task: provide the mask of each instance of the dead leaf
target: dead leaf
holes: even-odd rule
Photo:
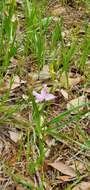
[[[30,80],[30,84],[32,82],[33,83],[38,80],[38,79],[44,81],[42,80],[47,80],[51,78],[50,71],[49,70],[49,66],[47,65],[45,65],[42,70],[41,70],[39,74],[37,72],[33,72],[29,73],[28,80],[29,82]]]
[[[61,182],[71,181],[72,178],[70,176],[64,175],[65,176],[61,176],[57,177],[57,179],[63,181]]]
[[[18,87],[20,86],[20,79],[18,75],[15,75],[13,78],[13,83],[11,87],[12,91],[13,90]]]
[[[7,74],[7,76],[3,81],[1,86],[0,87],[0,95],[2,95],[4,93],[6,93],[4,92],[10,88],[10,80],[11,80],[9,76]],[[20,79],[18,75],[15,75],[13,78],[13,83],[11,87],[11,90],[13,90],[18,87],[19,87],[21,83]]]
[[[62,173],[71,177],[75,177],[76,175],[75,171],[74,170],[74,169],[67,165],[62,162],[55,162],[53,163],[49,163],[48,165],[61,172]]]
[[[73,188],[72,190],[90,190],[90,182],[82,182],[80,183]]]
[[[68,75],[68,82],[65,74],[64,72],[60,78],[60,86],[67,89],[68,88],[72,88],[79,84],[84,82],[85,80],[86,79],[82,76],[78,74],[75,75],[74,73],[70,72]]]
[[[66,90],[62,89],[60,91],[64,98],[68,100],[68,94]]]
[[[70,110],[79,106],[82,106],[78,109],[81,110],[85,107],[83,106],[82,105],[87,102],[87,100],[86,96],[82,95],[84,96],[81,96],[70,101],[67,105],[67,109]],[[78,112],[78,111],[79,110],[76,110],[70,113],[75,114]]]
[[[0,92],[4,92],[8,89],[10,88],[10,83],[11,79],[9,75],[8,75],[3,79],[2,86],[0,86]],[[11,87],[12,90],[20,86],[20,79],[18,75],[14,75],[16,76],[13,76],[12,81],[13,79],[13,83]]]
[[[49,66],[48,65],[44,65],[44,66],[39,75],[39,79],[44,80],[50,79],[51,77],[49,69]]]
[[[79,75],[75,78],[69,78],[69,85],[72,89],[73,86],[75,86],[84,80],[85,79],[81,76]]]
[[[55,6],[53,10],[51,11],[51,15],[56,16],[60,16],[66,12],[66,11],[65,7],[62,7],[58,5],[59,6]]]
[[[19,136],[18,132],[9,131],[10,137],[13,142],[17,143],[19,139]]]

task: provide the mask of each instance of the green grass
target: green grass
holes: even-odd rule
[[[12,1],[9,5],[9,3],[6,2],[8,1],[3,1],[1,4],[1,9],[0,13],[1,11],[0,18],[1,16],[0,21],[1,19],[0,26],[0,53],[2,66],[0,70],[0,76],[2,76],[7,69],[10,62],[11,57],[15,56],[17,48],[16,35],[17,24],[17,20],[15,18],[15,20],[13,19],[15,15],[15,8],[16,4],[15,1]]]
[[[56,115],[58,116],[50,120],[49,115],[49,109],[51,105],[52,107],[52,102],[36,103],[32,93],[34,89],[33,84],[28,88],[29,84],[25,86],[25,92],[28,97],[28,100],[23,99],[20,93],[20,98],[18,97],[16,101],[11,104],[7,102],[9,102],[11,95],[11,89],[13,82],[12,78],[15,74],[19,74],[19,78],[25,77],[25,68],[21,69],[22,62],[26,61],[29,56],[35,60],[35,68],[39,75],[40,71],[44,65],[48,64],[50,69],[51,77],[51,83],[53,83],[53,87],[56,80],[56,75],[58,71],[59,79],[64,72],[67,79],[67,85],[68,83],[68,74],[69,72],[75,57],[78,53],[79,59],[75,60],[75,65],[81,74],[85,74],[86,80],[89,84],[90,76],[89,77],[90,72],[87,65],[87,61],[90,50],[90,44],[89,40],[90,36],[89,27],[88,25],[84,36],[80,44],[77,43],[78,39],[76,40],[71,39],[71,43],[69,47],[65,44],[62,35],[63,20],[60,18],[54,23],[54,27],[52,32],[50,33],[50,28],[53,22],[53,16],[45,16],[45,2],[41,2],[38,6],[35,1],[23,0],[21,3],[21,9],[23,16],[23,21],[18,19],[19,11],[17,4],[15,0],[9,1],[5,0],[0,2],[0,88],[4,88],[3,87],[4,80],[8,73],[9,66],[11,62],[11,58],[18,58],[21,65],[17,65],[15,72],[12,72],[10,76],[10,83],[9,87],[3,92],[0,91],[0,126],[4,125],[8,125],[14,128],[18,128],[21,133],[21,137],[18,143],[18,153],[17,162],[21,162],[23,158],[23,150],[26,161],[26,171],[30,176],[34,177],[38,171],[39,175],[39,182],[38,187],[36,187],[30,183],[21,176],[15,173],[15,168],[9,170],[8,165],[5,172],[9,176],[17,183],[21,184],[29,189],[38,190],[44,190],[45,180],[44,172],[41,169],[44,165],[46,149],[45,137],[50,136],[61,142],[64,140],[72,150],[74,144],[78,146],[82,151],[90,149],[90,141],[87,135],[81,127],[80,122],[90,110],[84,110],[78,111],[78,113],[74,115],[70,114],[74,111],[79,110],[79,107],[73,109],[69,111],[65,111],[61,114]],[[21,48],[20,43],[18,36],[18,28],[21,24],[23,25],[22,40],[23,49],[20,55],[19,49]],[[63,132],[65,127],[69,128],[73,123],[74,127],[74,134],[78,134],[83,140],[81,143],[78,138],[75,136],[72,137],[72,133],[67,131]],[[28,117],[19,119],[18,115],[22,114],[28,112]],[[34,67],[28,62],[30,68]],[[87,102],[85,105],[86,107],[90,106]],[[58,52],[59,54],[60,60],[58,60]],[[51,34],[48,39],[48,33]],[[47,59],[50,57],[51,61]],[[48,40],[50,41],[48,46]],[[77,177],[77,182],[79,179]],[[48,51],[49,55],[47,56]]]

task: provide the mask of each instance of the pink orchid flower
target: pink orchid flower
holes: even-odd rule
[[[33,95],[35,96],[37,104],[39,102],[51,100],[55,99],[55,96],[52,94],[47,92],[48,87],[47,86],[45,83],[43,86],[43,90],[42,88],[41,93],[37,93],[36,91],[33,91]]]

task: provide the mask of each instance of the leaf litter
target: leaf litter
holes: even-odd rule
[[[76,176],[74,169],[69,166],[68,166],[62,162],[56,162],[52,163],[48,163],[48,165],[59,171],[64,174],[70,176],[72,178]]]

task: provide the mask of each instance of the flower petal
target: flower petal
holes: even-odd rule
[[[43,87],[42,91],[41,89],[41,94],[44,99],[45,99],[47,93],[47,89],[48,89],[46,84],[44,84]]]
[[[41,92],[41,96],[45,99],[47,93],[46,93],[45,89],[42,89]]]
[[[45,99],[46,101],[55,99],[55,96],[53,94],[47,93],[45,97]]]
[[[42,102],[44,99],[41,94],[40,94],[35,91],[33,91],[33,94],[36,98],[36,102]]]

